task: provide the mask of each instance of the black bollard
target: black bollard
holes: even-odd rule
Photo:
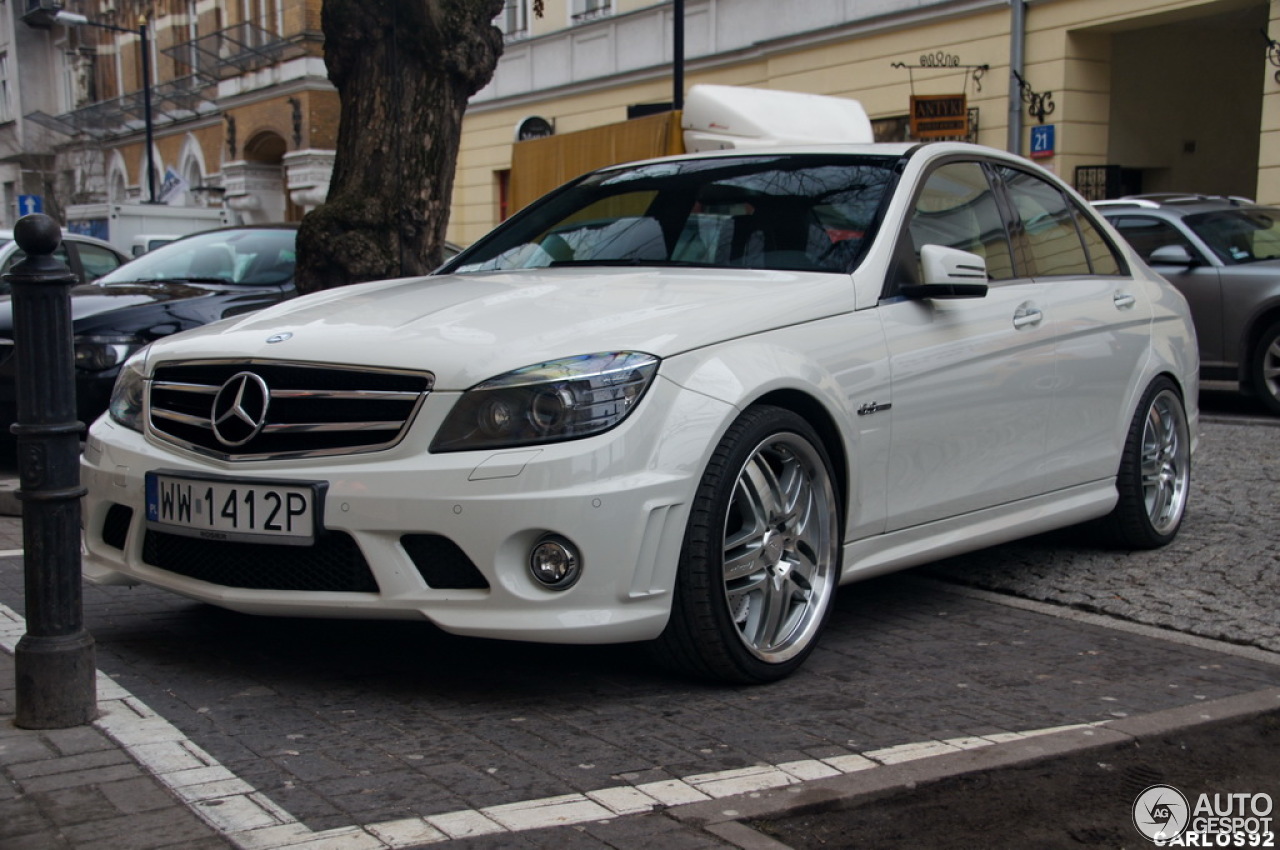
[[[87,724],[97,716],[94,641],[84,628],[81,586],[80,528],[79,436],[84,426],[75,419],[74,359],[69,290],[77,281],[63,263],[52,256],[61,241],[59,225],[46,215],[34,214],[19,219],[14,229],[15,240],[27,256],[3,276],[11,285],[17,371],[17,423],[10,428],[18,442],[19,499],[23,500],[24,567],[27,631],[15,647],[15,724],[26,729],[57,729]]]

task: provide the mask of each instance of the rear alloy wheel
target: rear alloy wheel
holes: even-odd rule
[[[760,683],[782,679],[800,666],[814,647],[829,615],[840,570],[840,511],[830,462],[815,431],[800,416],[779,408],[761,406],[747,411],[733,424],[717,448],[703,476],[693,506],[680,561],[670,622],[653,647],[662,663],[701,677],[737,683]]]
[[[1184,404],[1172,381],[1162,377],[1153,382],[1145,394],[1129,430],[1117,479],[1118,503],[1106,522],[1106,528],[1113,543],[1127,549],[1150,549],[1164,546],[1175,538],[1184,515],[1189,492],[1191,460],[1191,444]]]
[[[1275,323],[1266,329],[1261,337],[1253,355],[1250,372],[1254,391],[1261,401],[1271,413],[1280,415],[1280,323]]]

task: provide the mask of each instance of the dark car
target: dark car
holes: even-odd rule
[[[71,309],[74,333],[77,416],[86,425],[105,411],[120,365],[135,351],[155,339],[225,318],[253,311],[294,296],[296,225],[283,224],[224,228],[190,235],[139,257],[92,283],[71,289]],[[0,306],[0,437],[8,437],[8,424],[16,421],[14,333],[10,296],[2,296]]]
[[[1151,266],[1179,289],[1189,302],[1199,341],[1202,379],[1238,382],[1242,390],[1256,396],[1269,411],[1280,415],[1280,208],[1255,204],[1244,198],[1188,195],[1138,196],[1094,203],[1097,208]]]

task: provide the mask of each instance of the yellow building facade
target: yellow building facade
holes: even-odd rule
[[[1008,2],[878,3],[879,14],[857,15],[858,4],[813,0],[808,11],[825,10],[834,23],[821,29],[804,30],[805,4],[782,0],[754,5],[746,0],[687,0],[684,83],[732,84],[846,97],[860,101],[883,138],[906,139],[911,96],[965,94],[978,143],[1012,150],[1011,125],[1019,152],[1032,157],[1091,197],[1164,192],[1240,195],[1280,204],[1280,66],[1280,0],[1041,0],[1016,9]],[[532,116],[564,134],[627,120],[628,108],[673,101],[671,62],[631,68],[610,66],[606,57],[630,50],[636,31],[671,35],[671,3],[617,3],[582,24],[572,16],[583,0],[547,0],[545,17],[527,21],[526,39],[510,41],[494,83],[473,100],[464,124],[450,229],[451,239],[469,245],[509,213],[509,182],[517,133]],[[590,32],[603,41],[604,73],[559,74],[552,86],[539,88],[539,70],[556,51],[586,53]],[[707,32],[728,28],[735,14],[777,14],[779,35],[725,48]],[[1021,47],[1021,86],[1013,75]],[[660,21],[643,30],[645,16],[660,16]]]

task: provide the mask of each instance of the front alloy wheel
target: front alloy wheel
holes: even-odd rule
[[[743,683],[774,681],[794,672],[812,650],[827,619],[839,574],[840,544],[840,511],[829,460],[817,435],[801,417],[779,408],[762,407],[749,410],[728,430],[704,474],[693,509],[681,558],[671,620],[654,648],[666,664],[705,677]]]
[[[1271,413],[1280,415],[1280,323],[1276,323],[1267,328],[1263,333],[1255,349],[1251,370],[1254,392]]]

